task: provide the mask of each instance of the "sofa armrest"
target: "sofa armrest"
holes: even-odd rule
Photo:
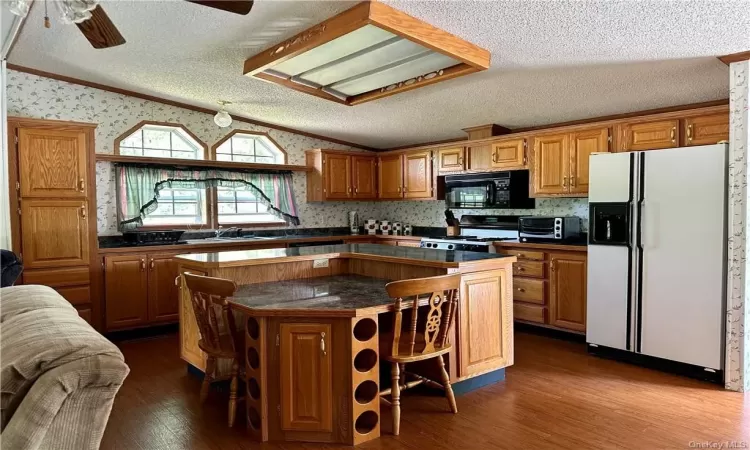
[[[106,355],[95,355],[72,361],[45,372],[35,381],[2,433],[3,447],[24,450],[47,448],[79,450],[98,449],[112,406],[116,394],[129,372],[128,366],[120,359]]]

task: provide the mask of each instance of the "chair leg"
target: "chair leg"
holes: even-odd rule
[[[442,382],[444,387],[446,396],[451,410],[454,414],[458,412],[455,397],[450,383],[450,379],[448,374],[445,368],[443,357],[444,356],[440,355],[436,358],[438,364],[441,375]]]
[[[213,378],[215,368],[216,358],[212,356],[208,356],[206,362],[206,368],[204,377],[200,392],[200,402],[203,403],[206,401]]]
[[[400,377],[400,382],[401,386],[405,386],[406,382],[406,373],[405,368],[406,364],[404,363],[399,363]]]
[[[238,362],[235,358],[232,363],[231,374],[229,406],[228,407],[228,424],[230,428],[233,427],[236,415],[237,396],[238,384],[238,374],[239,366]]]
[[[392,363],[391,378],[392,378],[391,397],[393,422],[393,435],[399,435],[400,423],[400,387],[399,364],[395,363]]]

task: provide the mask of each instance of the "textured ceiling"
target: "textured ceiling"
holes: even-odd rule
[[[53,27],[47,30],[42,26],[43,9],[38,1],[9,59],[11,63],[212,108],[220,98],[234,102],[229,111],[243,116],[375,147],[386,147],[465,136],[459,129],[494,122],[511,128],[534,126],[611,114],[719,99],[728,97],[728,68],[714,57],[750,49],[750,1],[511,1],[389,1],[392,6],[490,50],[493,60],[489,70],[351,108],[241,75],[244,59],[355,4],[347,2],[284,1],[258,0],[248,16],[239,16],[181,1],[118,0],[101,3],[128,43],[108,50],[94,50],[73,25],[62,25],[52,10]]]

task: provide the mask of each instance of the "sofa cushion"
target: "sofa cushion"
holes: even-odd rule
[[[122,361],[123,357],[117,347],[94,330],[89,324],[79,317],[77,312],[65,299],[52,289],[45,286],[25,285],[4,288],[0,289],[0,349],[2,356],[0,363],[0,430],[4,428],[35,381],[44,373],[72,361],[88,358],[97,355],[108,355]]]

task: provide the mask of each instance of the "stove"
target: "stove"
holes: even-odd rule
[[[453,250],[483,252],[494,252],[493,241],[510,240],[518,239],[518,222],[519,216],[496,216],[474,215],[462,215],[460,222],[460,236],[445,236],[429,238],[423,238],[420,242],[420,247],[447,250]]]

